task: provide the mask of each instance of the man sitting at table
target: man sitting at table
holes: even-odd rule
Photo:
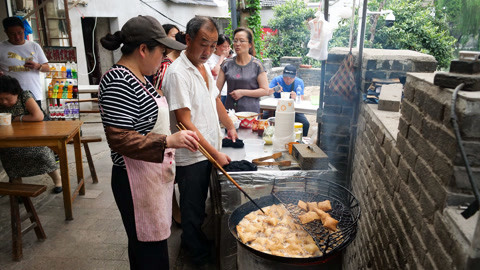
[[[292,65],[287,65],[284,69],[283,74],[276,77],[270,82],[269,87],[275,89],[274,96],[276,98],[280,98],[282,92],[290,92],[290,98],[296,101],[297,97],[297,91],[300,95],[300,100],[302,100],[304,93],[304,81],[296,76],[296,67]],[[310,126],[309,122],[303,113],[295,113],[295,122],[299,122],[303,124],[303,137],[306,137],[308,135],[309,127]]]

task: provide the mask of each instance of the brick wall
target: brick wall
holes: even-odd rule
[[[377,105],[362,105],[359,116],[352,177],[352,189],[361,204],[362,214],[358,227],[357,239],[344,252],[344,269],[478,269],[478,255],[470,255],[480,247],[474,245],[463,235],[447,213],[450,204],[473,201],[469,187],[465,183],[465,176],[457,173],[461,163],[452,128],[449,121],[451,90],[443,89],[433,85],[433,74],[412,73],[408,75],[405,87],[398,127],[395,132],[389,132],[376,111]],[[467,151],[473,167],[480,168],[480,93],[461,93],[457,105],[457,113],[460,123],[462,136],[466,139]]]
[[[345,101],[342,97],[331,91],[328,87],[328,83],[332,77],[337,71],[342,62],[349,51],[348,48],[334,48],[329,51],[326,69],[325,81],[326,81],[324,101],[324,110],[321,116],[320,145],[322,149],[328,156],[330,161],[337,169],[346,171],[348,163],[348,155],[350,148],[350,138],[354,106],[353,102]],[[362,65],[361,88],[362,93],[370,85],[372,78],[387,79],[405,77],[407,72],[433,72],[436,67],[436,61],[432,56],[411,51],[401,50],[391,50],[365,49]],[[355,73],[358,69],[357,59],[358,51],[353,51],[355,66]]]

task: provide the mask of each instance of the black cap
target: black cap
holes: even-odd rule
[[[296,67],[292,65],[289,65],[285,66],[283,73],[283,77],[284,76],[292,78],[295,78],[296,76]]]
[[[153,17],[149,16],[145,16],[139,15],[139,16],[129,19],[122,28],[121,31],[125,37],[125,43],[131,43],[144,42],[152,39],[155,40],[169,48],[177,50],[184,50],[186,46],[168,37],[165,31],[160,23]]]

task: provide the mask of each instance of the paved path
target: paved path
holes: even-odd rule
[[[43,242],[37,241],[33,231],[26,234],[23,240],[23,251],[24,257],[21,262],[12,262],[11,247],[11,235],[9,197],[0,197],[0,269],[39,269],[74,269],[78,270],[87,269],[129,269],[127,246],[127,239],[118,209],[114,201],[110,183],[112,165],[108,146],[104,138],[103,142],[90,144],[91,149],[99,180],[99,184],[92,184],[85,156],[83,160],[86,183],[86,195],[78,197],[73,204],[74,221],[65,221],[62,196],[58,194],[52,194],[53,183],[47,175],[25,178],[24,183],[39,183],[48,185],[47,192],[38,197],[32,199],[48,238]],[[180,248],[180,239],[181,229],[172,224],[172,235],[168,240],[171,269],[179,269],[186,270],[194,268],[188,263],[188,259]],[[82,126],[83,135],[100,135],[105,138],[101,124],[89,124]],[[76,181],[73,150],[73,146],[69,145],[68,154],[71,177],[72,181]],[[0,181],[9,181],[4,174],[0,176]]]

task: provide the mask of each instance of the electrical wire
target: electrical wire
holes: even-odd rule
[[[478,187],[476,183],[473,179],[473,174],[462,142],[457,116],[455,112],[456,106],[456,102],[458,93],[465,85],[465,83],[462,83],[456,87],[452,96],[451,103],[451,120],[453,128],[455,133],[456,141],[458,145],[462,158],[465,164],[465,166],[470,183],[473,189],[474,195],[476,199],[474,203],[470,205],[468,209],[461,214],[466,218],[468,218],[472,212],[472,210],[474,214],[478,209],[478,205],[480,205],[480,193]],[[476,207],[475,205],[476,202]]]
[[[141,0],[139,1],[146,5],[150,7],[150,8],[154,10],[158,13],[164,17],[180,26],[183,26],[181,27],[186,28],[186,26],[170,18],[164,14],[147,3],[145,1]]]

